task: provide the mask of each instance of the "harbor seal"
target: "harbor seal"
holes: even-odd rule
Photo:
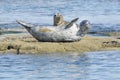
[[[87,32],[88,32],[90,26],[90,22],[88,20],[84,20],[79,24],[81,25],[77,25],[75,22],[79,19],[77,18],[76,18],[71,21],[71,22],[64,26],[61,27],[57,26],[59,27],[49,26],[37,26],[29,24],[19,20],[17,20],[17,24],[18,23],[25,27],[28,32],[36,39],[39,41],[46,42],[72,42],[81,40],[81,39],[86,33]]]
[[[53,25],[57,27],[59,26],[60,27],[65,25],[69,23],[69,22],[64,20],[63,16],[59,13],[58,13],[56,14],[55,14],[53,18],[53,23],[54,21]]]

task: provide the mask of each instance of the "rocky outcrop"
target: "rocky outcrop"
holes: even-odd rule
[[[119,39],[111,38],[94,37],[90,36],[85,36],[81,41],[75,42],[39,42],[29,35],[24,36],[26,35],[25,34],[21,35],[21,36],[16,34],[11,36],[10,35],[5,37],[3,41],[0,41],[0,52],[3,53],[11,53],[9,52],[18,53],[18,55],[20,50],[20,53],[36,53],[34,54],[41,53],[48,53],[69,52],[78,52],[80,53],[92,51],[107,50],[120,50],[120,41]]]

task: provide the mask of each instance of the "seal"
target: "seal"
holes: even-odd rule
[[[59,25],[59,27],[62,26],[63,26],[69,23],[69,22],[64,20],[63,16],[59,13],[55,14],[53,18],[53,23],[54,21],[53,25],[58,27]]]
[[[90,26],[90,22],[88,20],[84,20],[79,24],[81,25],[77,25],[75,22],[80,18],[76,18],[74,19],[68,23],[68,24],[61,27],[57,26],[59,27],[49,26],[37,26],[26,23],[22,21],[18,20],[16,22],[25,27],[28,32],[36,39],[39,41],[46,42],[72,42],[81,40],[81,39],[88,31]]]

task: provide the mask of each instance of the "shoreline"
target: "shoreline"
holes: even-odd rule
[[[20,53],[25,54],[33,54],[50,53],[54,53],[58,52],[61,53],[68,52],[66,53],[72,52],[76,52],[81,53],[94,51],[111,50],[120,50],[120,39],[118,39],[110,37],[104,37],[90,36],[86,35],[86,36],[82,38],[83,39],[77,42],[39,42],[32,37],[32,36],[27,33],[22,33],[24,34],[15,34],[2,36],[4,37],[2,40],[0,36],[0,40],[1,42],[0,45],[0,53],[16,53],[16,51],[19,47],[20,51]],[[8,50],[8,46],[12,46],[13,47],[12,49]]]

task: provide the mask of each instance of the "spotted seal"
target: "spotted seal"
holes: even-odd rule
[[[48,42],[72,42],[81,40],[82,37],[88,32],[90,25],[89,21],[88,20],[84,20],[79,24],[81,25],[77,25],[75,22],[79,19],[77,18],[74,19],[69,23],[66,25],[61,27],[57,26],[59,27],[49,26],[37,26],[29,24],[19,20],[17,20],[17,24],[18,23],[25,27],[30,34],[36,39],[39,41]]]

